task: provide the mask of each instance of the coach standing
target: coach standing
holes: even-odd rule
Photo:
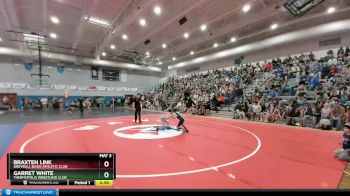
[[[140,94],[137,94],[137,95],[133,102],[134,107],[135,111],[135,123],[137,123],[137,115],[139,118],[139,124],[141,124],[141,109],[142,107],[141,98]]]

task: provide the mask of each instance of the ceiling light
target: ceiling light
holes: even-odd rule
[[[329,14],[334,13],[336,9],[334,7],[330,7],[329,9],[328,7],[327,13]]]
[[[51,22],[55,24],[59,24],[60,22],[58,18],[54,16],[51,16],[50,18]]]
[[[250,5],[246,5],[242,8],[243,12],[247,13],[245,12],[248,12],[251,8],[251,6]]]
[[[167,45],[166,44],[162,44],[162,48],[165,49],[167,48]]]
[[[128,40],[128,36],[125,34],[123,35],[122,36],[123,41],[124,40]]]
[[[112,27],[111,26],[107,21],[97,18],[93,17],[89,17],[89,19],[86,15],[84,18],[86,21],[87,19],[89,23],[101,26],[108,28]]]
[[[146,52],[146,54],[145,52],[146,56],[150,56],[150,52]]]
[[[176,59],[176,57],[173,57],[172,60],[175,61]]]
[[[162,62],[157,63],[160,65],[162,65]]]
[[[158,6],[157,5],[154,9],[154,13],[157,15],[160,15],[162,11],[160,7]]]
[[[23,36],[24,41],[29,42],[41,43],[45,43],[45,37],[35,34],[30,34],[24,33]]]
[[[190,55],[194,55],[194,51],[192,51],[191,50]]]
[[[102,56],[106,56],[106,53],[104,52],[103,51]]]
[[[146,26],[146,20],[142,18],[142,20],[141,18],[139,22],[141,26]]]
[[[54,39],[58,38],[57,37],[57,34],[53,33],[50,33],[50,37]]]
[[[202,24],[200,28],[203,32],[204,31],[207,29],[207,25],[203,24],[203,26]]]
[[[190,33],[185,33],[184,36],[184,38],[188,39],[190,35],[188,34]]]
[[[111,45],[110,47],[113,51],[114,50],[116,49],[115,45]]]
[[[236,37],[232,37],[230,40],[232,43],[237,41]]]
[[[218,43],[214,43],[213,47],[216,48],[218,47]]]
[[[274,23],[276,24],[272,24],[271,27],[272,30],[276,29],[278,26],[278,24]]]
[[[44,37],[42,36],[32,34],[28,34],[24,33],[23,35],[24,37],[28,37],[38,39],[39,38],[40,39],[44,39]]]
[[[2,38],[0,38],[0,42],[2,42]]]

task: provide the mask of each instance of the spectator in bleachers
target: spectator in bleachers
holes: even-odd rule
[[[260,113],[262,109],[259,103],[258,102],[254,102],[253,106],[252,104],[252,109],[250,115],[249,113],[250,119],[254,121],[259,120],[260,114]]]
[[[343,126],[346,121],[345,111],[344,107],[343,107],[339,104],[339,100],[335,100],[333,105],[332,106],[331,116],[330,121],[331,119],[331,125],[336,127],[337,132],[338,131],[341,131],[343,128]]]
[[[274,105],[275,109],[271,116],[280,116],[283,120],[285,117],[288,124],[295,125],[298,121],[302,125],[306,125],[308,120],[305,116],[311,116],[313,120],[312,125],[313,126],[322,120],[329,120],[331,115],[324,119],[326,112],[330,109],[328,104],[324,104],[331,98],[337,98],[341,106],[346,105],[349,101],[350,89],[344,88],[350,84],[350,71],[348,65],[350,59],[345,58],[349,52],[348,47],[342,53],[341,49],[338,56],[346,59],[343,60],[336,57],[331,49],[324,58],[317,59],[313,53],[303,54],[293,57],[286,57],[283,61],[279,58],[275,58],[270,61],[266,61],[261,67],[259,63],[241,65],[231,69],[215,70],[209,71],[204,73],[194,74],[184,77],[172,77],[160,86],[160,91],[153,93],[159,95],[152,100],[148,100],[152,105],[158,102],[161,105],[171,106],[173,104],[180,103],[182,108],[186,104],[182,102],[181,96],[187,89],[194,103],[199,103],[203,101],[210,104],[212,109],[217,110],[217,98],[222,105],[237,105],[234,111],[239,110],[252,117],[253,120],[261,120],[268,115],[262,115],[268,111],[272,111],[270,101],[281,99],[282,95],[292,96],[296,96],[296,99],[288,106],[282,103]],[[255,101],[261,106],[260,119],[254,115]],[[298,100],[303,106],[307,99],[309,104],[307,108],[299,107]],[[255,88],[259,88],[260,92],[249,86],[255,80]],[[338,122],[334,122],[334,125],[338,130],[340,126]],[[271,121],[276,121],[280,118],[270,118]],[[253,105],[246,105],[247,100]],[[314,90],[314,93],[307,92]],[[146,95],[144,99],[149,99]],[[211,96],[212,100],[207,99]]]
[[[309,89],[310,91],[314,91],[314,89],[318,86],[320,81],[319,80],[318,75],[311,74],[310,88]]]

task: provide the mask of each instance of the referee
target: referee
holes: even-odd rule
[[[142,107],[141,98],[140,94],[137,94],[137,95],[133,102],[134,107],[135,111],[135,123],[137,123],[137,115],[139,119],[139,124],[143,123],[141,121],[141,109]]]

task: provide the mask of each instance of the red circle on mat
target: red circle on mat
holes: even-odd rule
[[[117,157],[117,174],[121,177],[150,177],[178,175],[200,172],[222,167],[243,161],[254,155],[260,149],[260,142],[258,138],[247,130],[227,124],[208,120],[191,119],[187,119],[185,123],[191,133],[171,138],[158,140],[134,140],[116,137],[112,134],[118,128],[135,125],[130,120],[130,118],[121,117],[113,119],[94,121],[54,129],[44,131],[28,140],[22,148],[25,152],[38,153],[42,152],[49,153],[116,153]],[[159,117],[151,116],[146,124],[158,124]],[[177,124],[174,120],[172,123]]]

